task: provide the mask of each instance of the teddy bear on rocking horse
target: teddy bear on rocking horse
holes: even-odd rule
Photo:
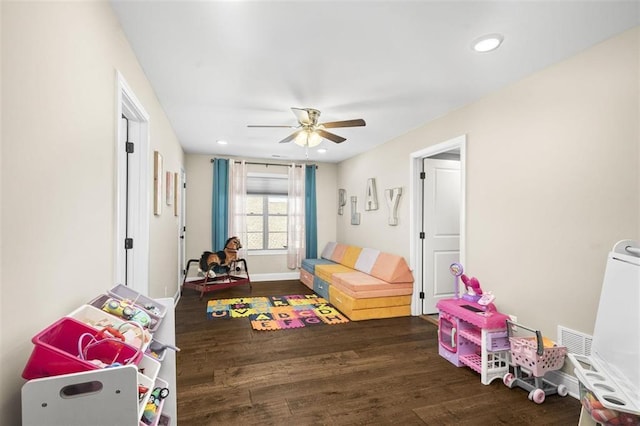
[[[238,250],[242,248],[241,242],[237,236],[234,236],[229,238],[226,242],[223,250],[216,252],[204,251],[199,262],[199,269],[201,273],[212,278],[215,278],[215,272],[224,272],[228,273],[230,269],[230,265],[237,260]]]

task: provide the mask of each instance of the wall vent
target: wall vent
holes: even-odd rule
[[[558,344],[562,346],[566,346],[569,353],[571,353],[579,355],[590,356],[593,337],[584,333],[567,328],[563,326],[558,326],[557,328]]]

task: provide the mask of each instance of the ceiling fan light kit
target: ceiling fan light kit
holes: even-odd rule
[[[323,138],[316,132],[310,129],[305,129],[305,130],[297,134],[293,142],[303,147],[314,147],[318,145],[322,142]]]
[[[248,127],[289,128],[294,128],[299,129],[278,143],[287,143],[292,141],[296,144],[306,148],[318,146],[324,138],[335,143],[342,143],[347,139],[325,130],[329,128],[352,127],[365,126],[366,122],[362,119],[358,119],[321,123],[317,123],[321,113],[319,110],[311,108],[291,108],[298,121],[298,126],[274,125],[248,125]]]

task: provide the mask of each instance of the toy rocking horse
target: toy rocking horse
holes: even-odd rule
[[[184,288],[193,289],[200,292],[200,299],[202,299],[204,293],[240,285],[248,284],[251,291],[251,283],[247,266],[246,260],[242,258],[238,258],[238,250],[242,248],[241,241],[235,236],[228,239],[225,244],[224,249],[215,253],[206,250],[199,259],[190,259],[187,263],[184,273],[184,277],[182,285],[181,294]],[[197,265],[200,277],[189,277],[190,268],[192,264]]]
[[[233,236],[227,240],[223,250],[214,253],[209,251],[203,252],[199,262],[199,268],[202,273],[206,275],[211,275],[215,276],[215,272],[228,272],[230,269],[230,265],[237,260],[238,250],[242,248],[241,242],[237,236]]]

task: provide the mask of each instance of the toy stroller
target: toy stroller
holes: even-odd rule
[[[547,395],[557,394],[563,397],[569,393],[565,385],[555,385],[544,378],[545,372],[561,369],[568,348],[562,346],[558,346],[542,337],[541,332],[507,320],[507,333],[510,342],[511,356],[511,364],[514,368],[514,372],[506,374],[503,378],[503,383],[510,388],[516,386],[529,391],[528,398],[538,404],[543,403]],[[536,337],[517,337],[512,335],[513,331],[520,328],[534,334]],[[530,374],[523,375],[523,369]]]

